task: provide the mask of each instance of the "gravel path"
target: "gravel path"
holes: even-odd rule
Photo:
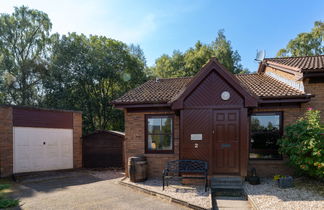
[[[179,199],[204,208],[211,209],[211,198],[209,190],[205,193],[204,184],[198,185],[183,185],[178,181],[170,181],[168,188],[167,186],[163,192],[162,187],[162,181],[159,179],[150,179],[144,182],[136,183],[132,183],[129,179],[125,179],[123,182],[144,188],[152,191],[170,196],[174,198]],[[250,209],[250,206],[247,200],[241,200],[240,199],[236,200],[232,198],[217,198],[217,204],[220,209],[238,209],[242,210],[246,209]]]
[[[294,188],[283,189],[279,188],[276,182],[271,179],[263,179],[260,185],[251,185],[245,182],[245,191],[259,208],[259,209],[276,210],[284,210],[289,209],[299,210],[304,210],[313,209],[311,210],[320,209],[324,209],[324,197],[314,192],[302,188],[298,188],[294,187]]]

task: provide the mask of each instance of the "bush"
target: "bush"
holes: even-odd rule
[[[9,208],[14,207],[19,205],[19,201],[14,199],[2,198],[0,196],[0,209]]]
[[[302,172],[307,175],[315,177],[324,178],[324,131],[320,123],[320,112],[316,110],[309,108],[303,117],[297,120],[297,122],[285,128],[285,135],[278,141],[279,147],[279,151],[283,154],[288,155],[290,164],[294,166]]]

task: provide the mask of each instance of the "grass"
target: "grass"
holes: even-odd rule
[[[10,187],[12,186],[11,184],[12,182],[10,180],[6,179],[0,179],[0,209],[7,208],[9,208],[14,207],[19,205],[19,200],[8,198],[8,195],[13,192],[12,188]]]

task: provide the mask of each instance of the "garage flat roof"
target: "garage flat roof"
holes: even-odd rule
[[[61,109],[47,108],[38,107],[28,106],[12,105],[4,104],[0,104],[0,107],[11,107],[15,109],[37,110],[44,111],[62,112],[67,112],[82,113],[82,111],[70,110]]]

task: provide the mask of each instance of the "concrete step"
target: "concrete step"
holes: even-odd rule
[[[240,177],[213,177],[211,180],[211,191],[217,196],[239,197],[243,197],[244,196],[243,183],[243,179]]]
[[[213,177],[211,180],[211,186],[223,185],[232,186],[242,186],[243,184],[243,179],[240,177]]]

